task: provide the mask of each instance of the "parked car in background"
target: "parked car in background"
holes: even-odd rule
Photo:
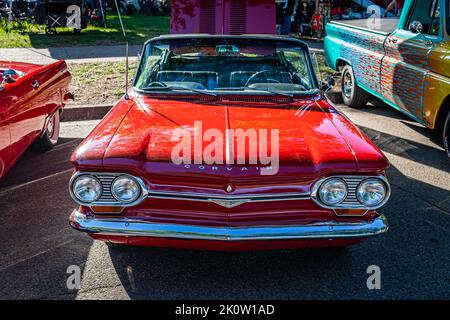
[[[108,244],[120,244],[220,250],[271,249],[308,247],[348,246],[385,232],[388,227],[386,218],[376,211],[389,200],[390,188],[385,175],[388,162],[382,152],[353,124],[327,101],[316,79],[307,46],[297,39],[272,36],[237,36],[188,34],[158,37],[146,43],[132,89],[105,117],[73,153],[71,160],[75,168],[69,188],[74,201],[79,205],[70,216],[70,226]],[[180,143],[186,143],[180,152]]]
[[[395,18],[376,20],[358,20],[343,22],[332,22],[327,25],[327,36],[325,40],[325,53],[327,65],[335,69],[342,69],[342,98],[347,105],[357,108],[363,107],[373,95],[388,104],[429,128],[443,131],[443,140],[447,153],[450,159],[450,25],[449,0],[406,0],[400,19]]]
[[[69,84],[71,80],[71,76],[64,61],[59,61],[47,66],[36,65],[25,63],[0,61],[0,178],[10,169],[23,153],[31,144],[35,143],[37,147],[44,151],[51,149],[58,142],[60,115],[68,99],[72,97],[69,91]]]

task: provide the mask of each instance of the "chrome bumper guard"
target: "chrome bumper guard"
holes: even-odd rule
[[[70,216],[70,225],[76,230],[95,234],[119,236],[131,236],[154,237],[206,240],[233,241],[260,240],[309,239],[364,238],[384,233],[388,230],[388,224],[386,218],[382,215],[371,221],[344,222],[336,222],[316,223],[304,225],[292,226],[259,226],[237,227],[222,227],[202,226],[162,223],[153,223],[123,218],[95,218],[89,217],[75,209]]]

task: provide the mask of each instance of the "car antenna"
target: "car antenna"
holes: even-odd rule
[[[126,42],[126,61],[125,80],[125,94],[124,96],[125,100],[129,100],[128,90],[129,72],[129,44],[126,33],[124,27],[120,11],[117,0],[114,0],[115,2],[116,7],[123,35]]]

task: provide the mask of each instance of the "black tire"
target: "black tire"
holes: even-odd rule
[[[74,28],[73,31],[75,35],[79,35],[81,33],[81,29],[78,29]]]
[[[353,68],[349,65],[346,65],[342,71],[341,85],[342,95],[343,102],[348,106],[354,108],[361,108],[365,106],[372,96],[358,86],[353,72]]]
[[[42,135],[36,142],[36,147],[41,151],[47,151],[52,149],[57,143],[59,138],[60,126],[60,112],[58,109],[50,118],[48,121],[47,126]]]
[[[444,147],[446,151],[449,161],[450,159],[450,112],[449,112],[446,119],[444,127],[443,135],[443,139]]]

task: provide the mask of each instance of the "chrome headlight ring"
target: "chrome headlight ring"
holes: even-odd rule
[[[110,189],[112,194],[117,201],[124,203],[132,203],[136,201],[139,197],[142,191],[141,187],[134,177],[126,175],[121,175],[114,179],[111,185]]]

